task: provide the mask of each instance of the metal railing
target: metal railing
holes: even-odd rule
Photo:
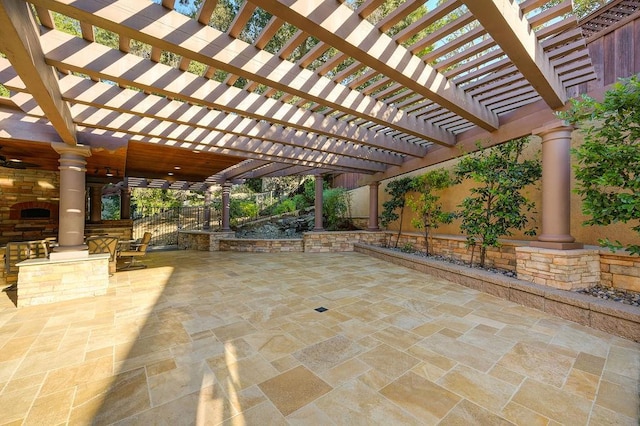
[[[205,218],[205,206],[192,207],[156,208],[143,208],[136,211],[133,216],[133,239],[142,238],[145,232],[149,232],[153,235],[149,246],[168,246],[177,245],[178,241],[178,230],[196,230],[203,229]],[[210,226],[213,228],[220,225],[220,216],[216,208],[210,207]]]

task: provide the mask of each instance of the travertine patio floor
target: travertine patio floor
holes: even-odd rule
[[[2,299],[0,311],[0,424],[217,424],[386,424],[542,424],[638,424],[639,410],[640,345],[432,277],[355,253],[327,254],[273,254],[182,252],[150,252],[145,260],[150,269],[116,273],[107,296],[17,310]],[[313,310],[319,306],[329,309],[322,313]]]

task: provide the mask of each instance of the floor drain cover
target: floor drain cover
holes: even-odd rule
[[[324,312],[328,310],[327,308],[323,307],[318,307],[320,308],[316,308],[315,311],[320,312]]]

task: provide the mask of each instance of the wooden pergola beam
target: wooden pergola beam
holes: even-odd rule
[[[89,43],[79,38],[57,31],[52,31],[42,36],[46,60],[53,64],[61,66],[96,77],[118,82],[119,84],[138,87],[147,92],[162,93],[169,97],[197,104],[204,105],[261,120],[359,143],[418,157],[423,156],[426,150],[419,145],[403,142],[317,113],[313,113],[278,101],[199,77],[189,73],[184,73],[163,64],[151,64],[143,59],[133,55],[120,52],[95,43]]]
[[[29,6],[22,1],[16,0],[2,0],[0,10],[0,49],[13,65],[26,87],[48,118],[64,143],[71,145],[77,145],[77,139],[76,128],[67,104],[62,99],[55,70],[45,63],[44,57],[35,23],[29,10]]]
[[[469,0],[464,2],[475,17],[487,31],[523,75],[551,108],[560,108],[566,101],[566,93],[549,60],[527,20],[523,15],[518,4],[511,0]]]
[[[151,7],[147,4],[122,0],[112,1],[100,8],[100,14],[95,14],[95,3],[87,0],[33,0],[35,4],[125,36],[137,39],[160,49],[174,52],[179,55],[271,87],[348,113],[443,145],[451,145],[455,139],[453,135],[428,123],[416,119],[397,109],[336,83],[309,70],[299,68],[294,64],[228,35],[171,10]],[[432,73],[420,77],[416,83],[408,74],[404,76],[417,88],[425,84],[440,93],[456,93],[450,101],[442,100],[457,110],[467,106],[484,118],[476,121],[484,127],[494,128],[498,119],[448,82],[441,75]],[[413,58],[408,67],[420,66],[418,58]],[[266,8],[267,4],[259,3],[261,8]],[[386,64],[389,69],[394,69],[390,64]],[[410,53],[402,48],[410,58]],[[350,10],[342,6],[347,11],[352,14]],[[361,21],[370,26],[369,22]]]
[[[496,116],[447,80],[444,76],[412,54],[408,50],[381,32],[367,21],[363,19],[344,5],[318,0],[259,0],[259,6],[271,13],[289,22],[297,22],[300,27],[319,39],[356,59],[363,64],[379,71],[391,79],[449,109],[462,117],[487,130],[495,130],[498,126],[498,120]]]

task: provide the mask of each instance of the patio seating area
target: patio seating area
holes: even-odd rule
[[[639,401],[640,345],[433,277],[357,253],[302,253],[270,254],[176,251],[147,253],[145,270],[118,272],[111,277],[107,295],[18,310],[8,299],[0,300],[0,402],[3,408],[2,424],[152,424],[161,420],[168,424],[510,424],[637,424]]]

